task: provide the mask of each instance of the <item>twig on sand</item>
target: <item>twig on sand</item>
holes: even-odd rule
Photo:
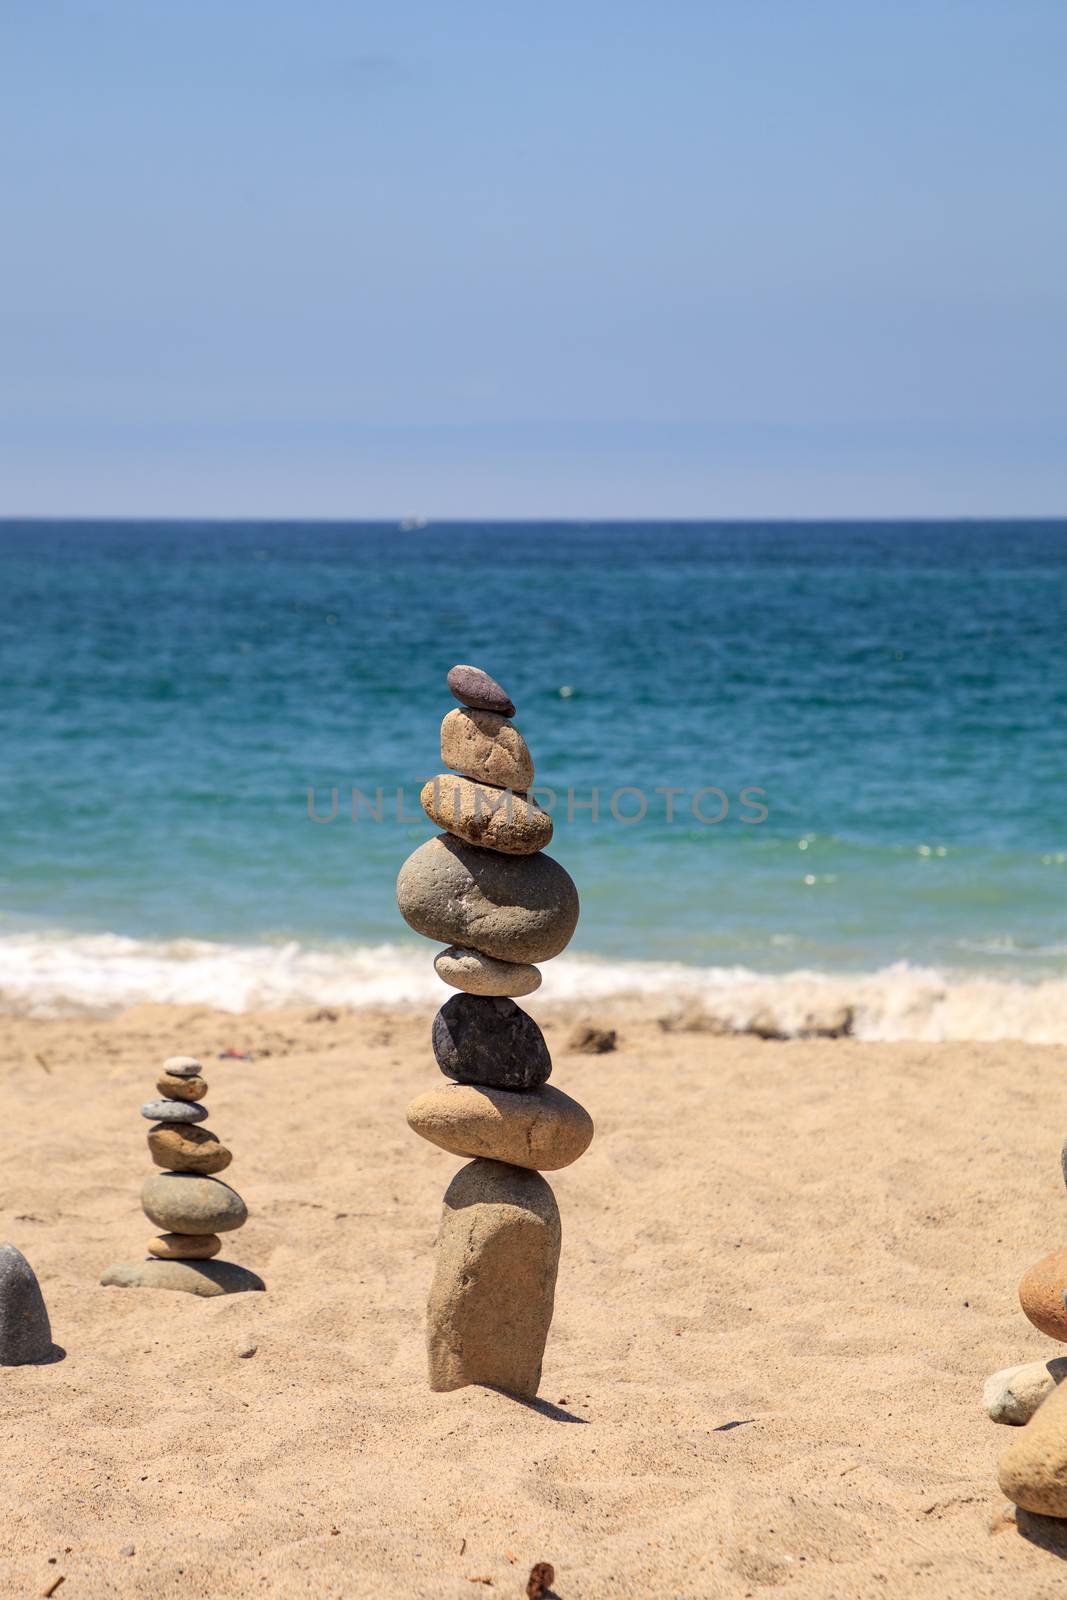
[[[55,1579],[43,1592],[44,1600],[48,1600],[58,1589],[65,1581],[65,1575],[58,1575]]]

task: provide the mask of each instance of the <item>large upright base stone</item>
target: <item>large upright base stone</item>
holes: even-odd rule
[[[20,1251],[12,1245],[3,1243],[0,1247],[0,1365],[10,1366],[35,1363],[50,1358],[53,1349],[50,1322],[38,1281],[32,1268]]]
[[[438,1392],[473,1384],[489,1385],[523,1397],[535,1397],[540,1382],[543,1354],[552,1316],[561,1234],[558,1208],[550,1186],[538,1173],[492,1160],[475,1159],[457,1173],[446,1192],[428,1308],[428,1344],[430,1388]]]

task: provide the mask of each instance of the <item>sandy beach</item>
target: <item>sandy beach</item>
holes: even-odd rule
[[[9,1147],[0,1200],[2,1231],[37,1268],[63,1357],[50,1365],[3,1370],[1,1592],[87,1597],[390,1596],[452,1600],[484,1592],[521,1598],[533,1563],[551,1561],[560,1600],[626,1596],[751,1597],[772,1590],[824,1600],[893,1595],[1048,1598],[1063,1592],[1064,1570],[1048,1525],[1008,1519],[994,1464],[1009,1435],[981,1413],[981,1383],[992,1370],[1055,1351],[1018,1311],[1013,1288],[1023,1268],[1067,1233],[1053,1093],[1063,1081],[1067,1049],[1043,1046],[863,1044],[849,1040],[774,1042],[663,1028],[654,1010],[556,1011],[533,1001],[555,1057],[554,1080],[592,1110],[598,1133],[585,1159],[552,1177],[565,1227],[556,1314],[537,1406],[477,1388],[432,1395],[425,1386],[422,1313],[442,1192],[460,1162],[409,1134],[403,1107],[436,1077],[422,1012],[225,1012],[145,1005],[108,1020],[4,1020],[0,1080]],[[138,1110],[162,1058],[179,1050],[199,1056],[210,1080],[211,1125],[236,1153],[231,1175],[253,1214],[223,1253],[263,1274],[268,1293],[215,1299],[97,1287],[105,1266],[141,1255],[149,1233],[137,1196],[149,1164]],[[618,1048],[596,1056],[568,1048],[576,1020],[619,1028]],[[229,1047],[253,1059],[217,1059]]]

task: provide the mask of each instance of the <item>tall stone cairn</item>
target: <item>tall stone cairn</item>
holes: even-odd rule
[[[142,1209],[154,1226],[166,1230],[148,1242],[146,1260],[109,1267],[100,1281],[105,1286],[161,1288],[208,1296],[265,1289],[258,1275],[234,1263],[214,1259],[222,1248],[220,1234],[241,1228],[249,1215],[240,1195],[215,1175],[228,1168],[233,1155],[214,1133],[202,1126],[209,1113],[202,1103],[208,1088],[198,1061],[182,1056],[166,1060],[156,1086],[159,1097],[144,1104],[141,1114],[153,1124],[147,1135],[148,1150],[160,1171],[145,1178],[141,1194]]]
[[[536,1396],[553,1308],[561,1235],[556,1199],[541,1173],[562,1168],[581,1156],[592,1140],[593,1122],[583,1106],[547,1083],[552,1063],[541,1029],[514,1001],[542,983],[537,964],[559,954],[574,933],[579,911],[577,891],[566,870],[542,851],[552,838],[552,821],[529,794],[535,772],[526,742],[512,721],[516,707],[498,683],[476,667],[457,664],[446,677],[459,706],[446,714],[441,727],[441,761],[455,769],[426,783],[420,801],[431,820],[445,831],[418,848],[403,865],[396,884],[399,910],[414,930],[447,946],[435,957],[435,971],[457,993],[439,1009],[432,1026],[433,1054],[449,1083],[421,1095],[408,1107],[407,1122],[416,1133],[448,1152],[473,1159],[457,1173],[446,1191],[428,1307],[429,1386],[440,1391],[481,1383],[524,1397]]]
[[[1067,1359],[1056,1357],[1000,1371],[987,1381],[983,1399],[987,1412],[995,1421],[1024,1426],[1000,1458],[998,1473],[1000,1488],[1017,1507],[1028,1512],[1067,1519],[1067,1383]],[[1024,1313],[1034,1326],[1055,1340],[1067,1343],[1067,1248],[1060,1247],[1028,1268],[1019,1283],[1018,1295]],[[1067,1144],[1063,1146],[1061,1165],[1067,1182]]]

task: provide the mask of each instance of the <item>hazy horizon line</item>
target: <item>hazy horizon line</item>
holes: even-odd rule
[[[29,522],[93,525],[113,523],[176,526],[195,524],[212,525],[284,525],[374,527],[391,526],[414,535],[433,527],[484,525],[636,526],[655,524],[698,526],[800,526],[833,524],[879,526],[910,524],[1067,523],[1067,510],[1057,512],[934,514],[915,512],[894,515],[844,514],[782,516],[747,513],[743,515],[564,515],[523,516],[511,514],[470,516],[394,513],[372,515],[236,514],[81,513],[33,512],[0,512],[0,527]]]

